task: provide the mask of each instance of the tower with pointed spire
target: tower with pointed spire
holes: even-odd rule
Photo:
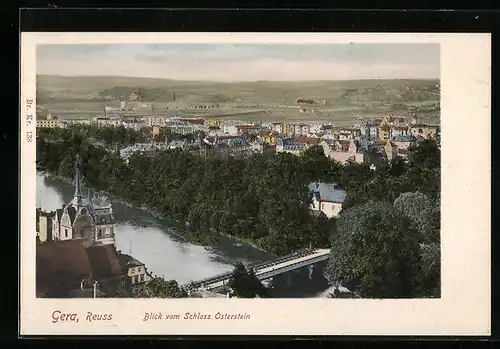
[[[80,164],[80,160],[79,155],[76,156],[75,165],[75,191],[73,200],[73,204],[77,209],[82,206],[82,195],[80,185],[80,168],[79,170]]]
[[[80,164],[80,157],[77,155],[75,163],[75,190],[73,200],[61,209],[56,211],[56,215],[53,224],[54,240],[84,239],[84,245],[87,246],[98,244],[115,244],[114,225],[114,220],[111,202],[107,204],[95,204],[90,196],[90,189],[88,198],[83,198],[81,185]]]

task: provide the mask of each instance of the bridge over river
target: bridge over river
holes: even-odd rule
[[[270,279],[278,275],[282,274],[308,266],[312,268],[313,264],[329,259],[330,249],[321,249],[313,250],[305,249],[269,262],[262,263],[252,266],[248,269],[252,270],[258,279],[262,281]],[[232,276],[232,272],[228,272],[184,285],[184,289],[195,290],[199,289],[210,290],[214,290],[227,284]]]

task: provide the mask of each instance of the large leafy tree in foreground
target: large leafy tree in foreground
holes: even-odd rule
[[[440,241],[440,207],[438,201],[429,199],[425,194],[418,192],[411,192],[407,193],[402,193],[394,202],[394,208],[401,214],[406,216],[411,222],[414,228],[422,234],[424,243],[436,243]]]
[[[331,256],[324,273],[326,278],[333,284],[340,284],[356,292],[365,298],[404,298],[418,296],[418,279],[414,276],[419,274],[420,250],[418,236],[408,219],[397,212],[391,204],[382,202],[371,202],[345,210],[338,220],[337,231],[331,238]]]

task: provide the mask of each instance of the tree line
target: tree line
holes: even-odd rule
[[[428,140],[409,150],[408,161],[396,160],[383,171],[373,172],[365,165],[353,163],[342,165],[326,158],[321,147],[311,147],[300,157],[285,153],[275,154],[256,154],[244,159],[202,157],[176,149],[159,152],[152,156],[145,154],[135,154],[126,162],[116,154],[89,143],[89,128],[73,127],[68,129],[40,130],[37,140],[37,168],[71,179],[74,175],[74,160],[77,153],[82,159],[81,170],[87,185],[140,205],[148,206],[164,214],[190,223],[195,228],[209,228],[250,241],[276,255],[283,255],[302,248],[332,248],[332,256],[325,275],[332,283],[344,283],[368,297],[393,293],[380,287],[392,282],[394,290],[400,285],[401,294],[409,294],[401,286],[421,290],[419,294],[430,294],[438,286],[432,280],[422,287],[423,269],[430,269],[425,275],[436,274],[436,262],[439,240],[440,152],[434,141]],[[346,191],[348,200],[338,220],[309,214],[310,195],[307,186],[312,181],[333,182]],[[115,127],[105,127],[100,131],[92,133],[92,137],[104,141],[112,140],[125,144],[134,138]],[[368,262],[377,256],[387,266],[378,268],[366,266]],[[407,284],[408,278],[418,274],[420,279]],[[417,216],[420,211],[429,216]],[[360,270],[367,273],[360,277]],[[372,236],[371,231],[381,235]],[[50,133],[52,141],[46,139]]]

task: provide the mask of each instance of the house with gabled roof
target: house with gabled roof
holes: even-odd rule
[[[126,275],[128,280],[131,285],[138,285],[150,280],[150,276],[148,275],[147,270],[144,264],[138,260],[127,254],[122,253],[119,250],[118,259],[122,269]]]
[[[312,213],[316,215],[322,213],[328,218],[337,217],[342,209],[347,196],[347,192],[336,188],[335,184],[331,183],[312,182],[308,186],[309,191],[311,196],[311,200],[309,208]]]

